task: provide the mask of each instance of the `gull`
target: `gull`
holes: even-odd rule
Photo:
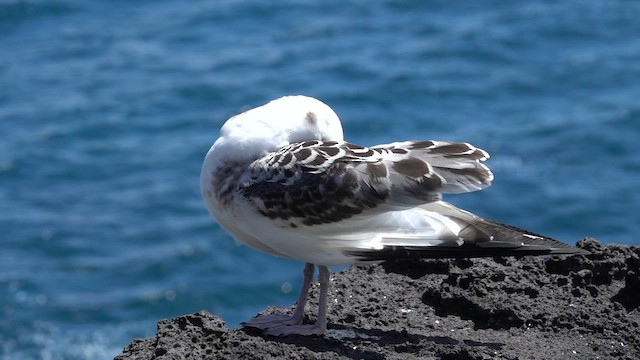
[[[442,194],[454,194],[482,190],[491,184],[494,175],[483,162],[490,157],[488,153],[468,143],[430,140],[397,142],[367,147],[344,141],[341,122],[335,112],[320,100],[305,96],[285,96],[232,117],[225,122],[204,160],[200,180],[201,191],[208,210],[220,226],[238,241],[267,254],[305,262],[302,287],[292,315],[259,315],[242,325],[262,329],[267,335],[323,335],[327,328],[327,295],[329,284],[329,266],[375,263],[396,259],[512,256],[584,253],[579,249],[547,237],[508,225],[484,219],[443,201]],[[317,265],[320,289],[317,319],[314,324],[303,324],[305,303]]]

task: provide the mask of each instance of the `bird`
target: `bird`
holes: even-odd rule
[[[468,143],[430,140],[408,140],[366,147],[344,141],[341,121],[335,112],[320,100],[305,95],[292,95],[279,98],[229,118],[220,129],[219,135],[205,156],[200,177],[200,188],[207,208],[219,225],[239,242],[270,255],[304,262],[303,283],[292,314],[261,314],[241,324],[274,336],[303,335],[324,335],[327,330],[327,295],[330,279],[329,266],[371,264],[392,260],[423,258],[455,258],[565,254],[581,254],[585,251],[545,236],[480,217],[444,201],[441,194],[457,194],[481,190],[491,185],[494,176],[484,162],[490,157],[487,152]],[[319,293],[317,318],[314,324],[303,324],[305,303],[317,266],[318,270]]]

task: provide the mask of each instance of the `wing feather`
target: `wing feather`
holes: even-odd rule
[[[279,219],[293,226],[304,225],[308,226],[336,222],[366,211],[387,211],[391,209],[408,208],[439,200],[441,192],[455,192],[473,191],[488,186],[492,178],[491,172],[480,162],[489,157],[485,152],[465,143],[458,143],[427,141],[395,143],[368,148],[344,142],[313,140],[288,145],[253,162],[247,174],[241,181],[241,193],[250,201],[254,203],[260,213],[272,219]]]
[[[481,163],[489,158],[489,154],[483,150],[475,147],[471,144],[439,141],[407,141],[375,146],[373,149],[395,155],[418,159],[430,165],[435,173],[442,178],[442,185],[437,191],[444,193],[460,193],[480,190],[488,187],[493,179],[493,175],[487,166]]]

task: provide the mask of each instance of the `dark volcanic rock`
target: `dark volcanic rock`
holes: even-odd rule
[[[333,274],[329,296],[329,331],[325,337],[268,337],[253,329],[229,330],[221,319],[205,311],[159,322],[157,335],[154,339],[134,340],[116,360],[171,359],[399,359],[552,359],[561,358],[590,359],[640,359],[640,248],[614,245],[603,246],[594,239],[584,239],[577,245],[592,252],[588,256],[508,258],[388,262],[381,265],[353,267],[346,271]],[[312,323],[317,309],[317,285],[312,288],[307,321]],[[293,310],[268,308],[266,312],[280,312]]]

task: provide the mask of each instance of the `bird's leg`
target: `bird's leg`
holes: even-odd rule
[[[296,324],[288,325],[284,324],[279,326],[269,328],[265,330],[265,333],[269,335],[283,336],[292,335],[322,335],[326,332],[327,322],[327,298],[329,283],[329,278],[330,272],[326,266],[319,266],[319,273],[318,278],[320,285],[320,292],[318,306],[318,316],[315,324],[311,325],[306,325]]]
[[[291,325],[298,325],[302,323],[304,315],[304,310],[306,303],[308,293],[315,269],[314,264],[306,263],[303,272],[303,282],[293,315],[277,314],[267,314],[259,315],[247,322],[241,324],[241,326],[258,328],[264,330],[273,327]]]
[[[295,321],[291,325],[298,324],[302,324],[304,316],[304,311],[306,304],[308,292],[312,281],[315,269],[314,265],[310,263],[306,263],[303,272],[303,283],[296,305],[294,312],[291,319]]]

